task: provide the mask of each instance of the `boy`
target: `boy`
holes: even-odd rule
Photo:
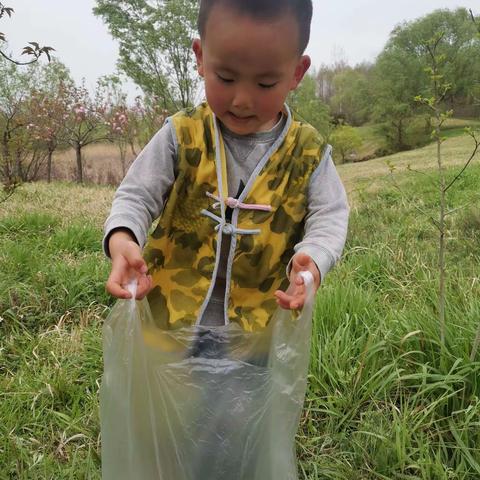
[[[247,331],[264,329],[277,305],[287,309],[301,309],[305,299],[305,287],[299,271],[308,270],[313,274],[316,288],[341,254],[347,230],[348,210],[345,193],[331,160],[330,150],[312,127],[293,120],[285,101],[289,92],[297,87],[310,65],[310,58],[303,54],[308,42],[312,12],[311,0],[201,0],[198,24],[200,35],[193,43],[199,74],[204,78],[207,103],[171,117],[136,160],[116,193],[111,214],[105,224],[105,250],[112,258],[112,268],[106,289],[117,298],[130,298],[124,286],[133,275],[138,279],[137,299],[147,294],[154,318],[167,329],[195,324],[220,326],[234,321]],[[160,220],[145,249],[145,261],[142,252],[149,226],[160,215]]]

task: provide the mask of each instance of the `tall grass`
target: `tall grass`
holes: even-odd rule
[[[436,234],[428,219],[421,216],[415,205],[432,214],[436,211],[435,191],[423,175],[397,174],[397,181],[402,185],[403,195],[387,183],[370,193],[357,192],[344,259],[318,293],[314,325],[309,388],[297,441],[302,479],[480,479],[480,353],[475,348],[475,335],[480,316],[480,255],[479,202],[480,168],[476,165],[449,195],[450,206],[468,206],[449,218],[447,261],[448,266],[446,352],[441,362],[440,335],[436,309]],[[113,302],[103,290],[109,267],[101,251],[101,225],[114,191],[95,187],[35,184],[22,187],[0,213],[0,479],[100,479],[100,446],[98,412],[98,388],[101,375],[101,324]]]
[[[310,389],[298,443],[305,478],[358,479],[471,479],[480,478],[480,358],[477,352],[470,361],[480,316],[480,230],[476,228],[478,220],[480,169],[477,165],[449,196],[450,206],[471,205],[466,209],[449,219],[447,250],[448,277],[446,315],[446,351],[442,352],[437,310],[437,269],[436,233],[428,218],[421,215],[415,207],[419,205],[431,215],[435,213],[435,191],[425,176],[399,176],[404,194],[387,186],[377,194],[365,196],[353,215],[345,258],[318,294],[310,376]]]

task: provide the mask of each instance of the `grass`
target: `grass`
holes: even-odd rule
[[[356,153],[359,159],[372,158],[375,156],[377,151],[384,151],[388,149],[384,136],[380,130],[381,124],[366,124],[356,128],[362,140],[362,144]],[[460,137],[464,135],[466,127],[479,128],[480,124],[479,120],[471,119],[450,118],[445,121],[443,127],[443,131],[442,135],[446,138],[451,138]],[[420,116],[417,122],[419,123],[418,127],[422,129],[423,121]],[[415,122],[414,118],[410,123]]]
[[[428,217],[436,214],[435,174],[429,169],[433,162],[431,147],[392,156],[394,186],[384,159],[338,167],[353,199],[350,231],[343,261],[329,276],[318,294],[313,336],[309,389],[297,439],[301,479],[418,479],[480,479],[480,352],[475,350],[476,331],[480,318],[480,217],[478,192],[480,169],[477,161],[449,195],[449,207],[466,206],[449,217],[447,330],[446,347],[440,345],[436,311],[436,232]],[[113,303],[103,290],[109,267],[101,251],[101,228],[113,196],[113,188],[39,183],[24,186],[0,209],[0,479],[100,479],[98,401],[98,388],[101,376],[101,324]],[[444,144],[445,155],[453,176],[469,148],[466,138],[452,138]],[[428,175],[405,171],[410,162]]]

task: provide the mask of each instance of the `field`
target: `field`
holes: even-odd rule
[[[352,203],[351,225],[343,262],[329,275],[317,296],[308,393],[297,441],[301,479],[406,479],[439,480],[480,478],[480,361],[478,329],[480,317],[480,174],[479,157],[449,194],[448,206],[457,210],[448,217],[447,333],[445,346],[441,346],[437,312],[437,233],[429,217],[437,215],[433,145],[417,150],[382,159],[338,167]],[[109,267],[101,251],[101,226],[109,211],[114,189],[108,186],[88,185],[82,187],[64,182],[24,184],[0,209],[0,480],[100,479],[100,447],[98,409],[98,389],[102,371],[101,325],[113,303],[103,289]],[[457,137],[446,140],[443,151],[452,177],[470,150],[468,138]]]

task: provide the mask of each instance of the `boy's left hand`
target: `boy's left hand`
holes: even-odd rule
[[[307,270],[312,273],[314,280],[315,292],[318,288],[321,280],[319,270],[311,257],[303,253],[299,253],[293,256],[290,274],[290,284],[288,288],[285,292],[278,290],[274,293],[278,304],[285,309],[300,309],[303,307],[306,297],[306,288],[302,277],[298,272]]]

